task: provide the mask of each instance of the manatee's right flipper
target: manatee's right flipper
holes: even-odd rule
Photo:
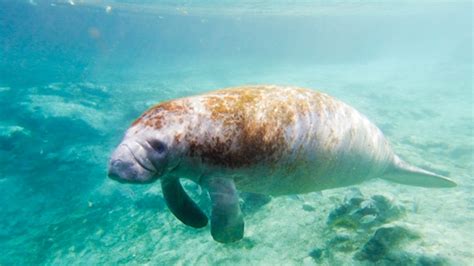
[[[161,184],[164,197],[168,207],[173,214],[182,222],[187,225],[196,228],[201,228],[206,226],[208,222],[208,218],[204,213],[197,205],[187,194],[184,190],[178,178],[168,180],[161,180]]]
[[[228,178],[210,178],[205,181],[205,184],[209,192],[212,203],[211,228],[211,233],[214,240],[223,243],[228,243],[237,241],[243,238],[244,232],[244,223],[243,216],[240,209],[238,193],[237,192],[233,180]]]

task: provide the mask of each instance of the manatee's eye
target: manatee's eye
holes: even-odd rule
[[[150,140],[152,141],[147,141],[150,146],[156,151],[159,153],[161,153],[165,152],[166,148],[166,144],[161,141],[157,140]]]

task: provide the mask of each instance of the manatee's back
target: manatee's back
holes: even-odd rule
[[[205,132],[199,131],[199,136],[192,137],[189,154],[202,159],[208,165],[218,166],[236,176],[236,181],[241,189],[256,192],[272,189],[271,194],[282,194],[306,192],[360,182],[369,174],[382,171],[385,166],[384,162],[393,154],[379,130],[355,110],[330,96],[305,89],[290,87],[266,86],[249,86],[216,91],[195,98],[196,109],[205,110],[203,115],[206,121]]]
[[[279,161],[289,146],[287,142],[285,130],[293,121],[293,114],[288,114],[289,110],[274,99],[278,87],[261,86],[257,87],[240,87],[216,91],[194,97],[189,98],[194,110],[198,110],[200,123],[195,125],[188,132],[189,150],[190,156],[199,156],[205,163],[231,169],[251,168],[255,165],[275,162]]]

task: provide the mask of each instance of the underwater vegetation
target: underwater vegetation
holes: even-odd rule
[[[0,0],[0,251],[0,265],[138,264],[195,265],[470,265],[474,259],[473,230],[474,213],[472,81],[472,3],[459,1],[448,3],[422,1],[418,4],[389,4],[390,8],[362,1],[353,5],[330,3],[312,12],[272,14],[272,10],[284,9],[285,3],[265,10],[266,5],[246,4],[249,10],[265,9],[264,13],[241,11],[209,14],[193,5],[184,12],[144,12],[140,5],[123,0],[138,9],[114,8],[107,12],[105,6],[70,4],[57,1],[16,1]],[[242,241],[224,245],[213,241],[208,228],[196,230],[181,224],[168,211],[160,187],[156,185],[137,186],[120,184],[107,179],[107,164],[111,151],[119,143],[125,129],[146,109],[162,101],[229,86],[264,83],[295,85],[320,90],[353,105],[381,128],[397,154],[416,165],[452,178],[459,184],[456,188],[437,190],[411,187],[375,180],[351,187],[280,197],[271,197],[248,193],[240,193],[240,206],[246,218],[246,231]],[[205,213],[210,216],[211,203],[207,193],[191,182],[183,182],[184,188]]]

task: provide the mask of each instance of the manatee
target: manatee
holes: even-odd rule
[[[164,198],[171,212],[183,223],[194,228],[206,227],[208,217],[186,193],[178,179],[183,178],[189,179],[208,190],[212,204],[211,215],[211,236],[218,242],[227,243],[239,240],[244,236],[244,222],[237,190],[274,196],[304,193],[354,185],[375,178],[381,178],[397,183],[416,186],[440,188],[456,186],[455,182],[446,177],[410,165],[395,154],[381,131],[363,115],[350,106],[326,94],[303,88],[266,85],[258,85],[223,89],[199,95],[162,102],[148,110],[132,123],[121,142],[111,155],[108,173],[108,177],[123,183],[145,184],[160,180]]]

